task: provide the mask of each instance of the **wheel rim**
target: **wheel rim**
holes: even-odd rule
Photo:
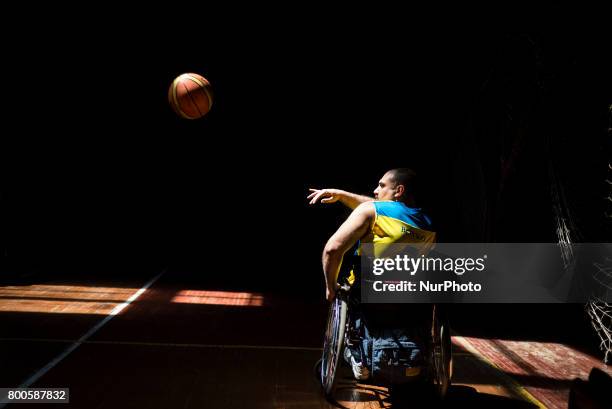
[[[452,345],[450,336],[450,332],[447,320],[440,316],[439,306],[435,305],[434,309],[432,325],[432,335],[431,352],[430,356],[431,362],[432,381],[437,394],[440,398],[444,398],[451,382],[453,362],[452,357]]]
[[[442,398],[446,395],[450,382],[452,367],[452,355],[450,337],[449,331],[447,325],[442,324],[436,327],[433,348],[433,370],[434,368],[433,381],[438,395]]]
[[[344,334],[346,319],[346,303],[339,294],[334,300],[330,306],[326,331],[325,334],[323,355],[321,365],[320,380],[326,395],[332,395],[335,384],[335,380],[338,364],[344,341]]]

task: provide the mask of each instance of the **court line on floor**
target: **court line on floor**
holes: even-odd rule
[[[509,375],[507,374],[494,363],[482,354],[466,339],[456,333],[453,333],[452,340],[474,356],[481,364],[490,367],[496,371],[499,378],[504,384],[504,386],[508,387],[511,391],[525,399],[539,408],[543,408],[546,409],[546,406]]]
[[[148,282],[127,300],[117,306],[102,320],[77,340],[69,347],[59,355],[21,384],[18,388],[25,388],[29,387],[65,358],[72,352],[82,344],[115,316],[118,314],[142,294],[160,277],[164,274],[165,270],[164,270]],[[0,403],[0,409],[7,405]]]
[[[129,341],[83,341],[82,344],[93,345],[99,344],[104,345],[119,345],[142,346],[165,347],[205,348],[230,349],[250,349],[273,350],[291,350],[314,351],[322,351],[322,347],[305,347],[257,345],[243,345],[221,344],[178,343],[161,343],[151,342]],[[36,342],[59,343],[71,343],[76,341],[72,339],[35,338],[0,338],[0,342],[4,341],[21,342]]]

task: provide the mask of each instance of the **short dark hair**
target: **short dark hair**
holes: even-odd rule
[[[405,192],[405,198],[414,198],[416,191],[416,172],[409,168],[396,168],[388,171],[392,179],[396,184],[400,184],[404,186]]]

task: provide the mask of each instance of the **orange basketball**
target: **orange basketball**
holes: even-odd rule
[[[196,119],[205,115],[210,109],[212,105],[212,94],[209,82],[203,76],[192,73],[186,73],[177,77],[172,83],[168,92],[168,98],[171,106],[176,113],[182,117],[188,119]]]

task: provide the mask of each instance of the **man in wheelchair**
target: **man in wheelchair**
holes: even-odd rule
[[[339,320],[348,318],[341,316],[341,306],[349,310],[348,333],[341,332],[340,342],[345,345],[343,357],[351,365],[354,377],[359,380],[367,379],[371,374],[367,364],[372,365],[375,361],[366,362],[363,345],[359,340],[371,327],[363,322],[376,322],[376,327],[384,332],[399,315],[414,331],[399,333],[390,332],[386,334],[389,338],[395,338],[398,345],[406,347],[403,353],[413,361],[412,370],[415,376],[420,370],[417,363],[425,360],[422,340],[423,316],[431,316],[432,306],[415,304],[405,305],[368,305],[359,303],[357,287],[359,283],[354,268],[347,274],[340,274],[344,256],[348,250],[357,245],[356,256],[362,255],[364,244],[373,247],[375,252],[383,252],[386,247],[395,243],[414,243],[426,247],[434,243],[436,235],[432,230],[430,220],[416,204],[414,191],[416,174],[411,170],[406,168],[388,170],[380,180],[372,198],[336,189],[312,189],[308,198],[311,204],[340,202],[354,210],[348,218],[331,237],[324,248],[322,259],[326,288],[326,299],[332,303],[330,321],[334,314]],[[345,321],[338,321],[335,327],[345,325]],[[340,288],[339,280],[345,285],[344,290]],[[347,296],[349,287],[353,287],[349,297]],[[334,366],[332,377],[332,384],[335,373]],[[331,389],[326,387],[326,393],[330,393]],[[337,353],[343,348],[340,344]],[[411,370],[404,368],[406,374]],[[426,309],[430,313],[421,313]],[[328,334],[330,330],[328,322]]]
[[[333,301],[338,284],[338,277],[344,254],[357,243],[372,243],[375,248],[395,243],[412,242],[431,243],[435,242],[435,232],[431,231],[431,220],[416,205],[414,194],[414,187],[416,174],[408,168],[391,169],[381,178],[374,192],[374,198],[359,195],[337,189],[311,189],[310,204],[320,203],[331,203],[339,201],[354,210],[348,218],[331,237],[324,248],[323,257],[323,265],[326,287],[326,297],[328,301]],[[352,285],[354,275],[348,278]]]

